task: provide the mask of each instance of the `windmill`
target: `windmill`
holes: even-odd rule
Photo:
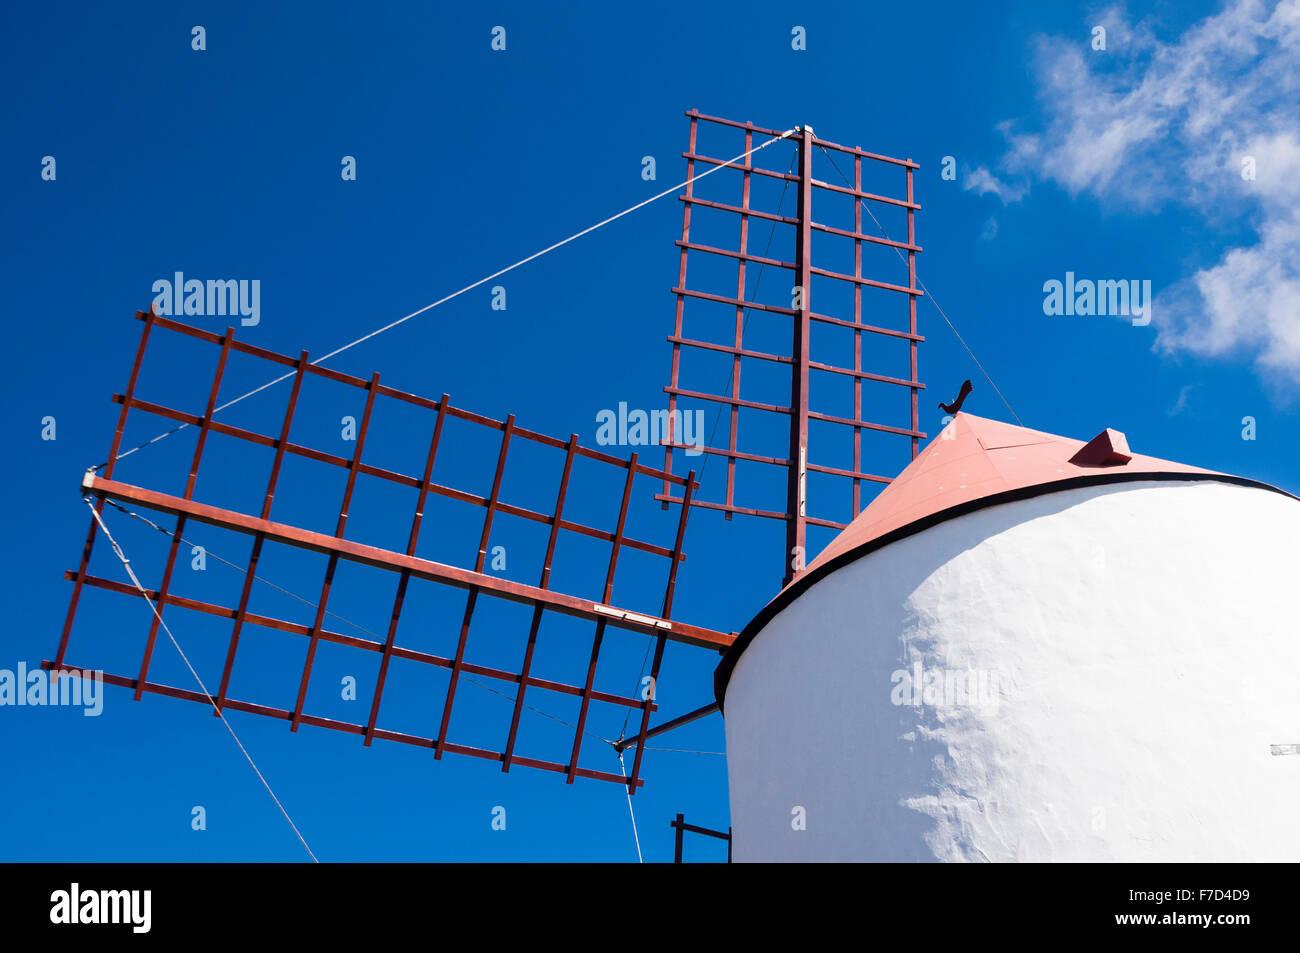
[[[233,327],[220,334],[150,311],[136,312],[142,329],[105,463],[86,472],[80,490],[93,511],[79,564],[65,573],[73,588],[57,651],[43,666],[51,672],[81,674],[104,667],[86,649],[84,598],[90,591],[146,600],[152,615],[133,665],[102,678],[134,695],[158,695],[281,720],[295,733],[305,726],[357,736],[366,747],[379,740],[499,762],[504,772],[519,766],[625,786],[630,797],[640,788],[646,740],[718,710],[717,702],[652,725],[666,643],[672,641],[723,656],[737,636],[671,617],[690,515],[702,510],[783,522],[786,546],[770,558],[787,585],[802,576],[809,552],[808,529],[841,532],[901,464],[919,452],[917,286],[913,163],[818,139],[809,126],[781,131],[690,112],[686,168],[667,395],[669,427],[662,466],[584,446],[576,433],[564,439],[454,405],[448,395],[422,396],[323,366],[321,359],[277,353],[240,339]],[[239,588],[224,600],[188,595],[177,571],[195,525],[252,541]],[[182,615],[227,625],[213,684],[176,685],[156,675],[158,641],[171,636],[168,621]],[[366,718],[347,721],[313,710],[322,647],[353,650],[375,671]],[[309,618],[279,616],[254,605],[267,555],[291,550],[324,559]],[[193,439],[192,451],[173,474],[147,469],[142,480],[122,478],[122,459],[158,441],[123,450],[128,421],[142,416],[164,420]],[[700,448],[725,466],[722,493],[704,499],[695,469],[681,470],[678,452],[689,449],[672,427],[687,407],[703,405],[727,420],[725,441]],[[441,711],[419,732],[384,724],[393,699],[390,671],[412,663],[443,676]],[[407,643],[404,610],[420,585],[462,598],[453,649],[438,653]],[[247,501],[219,502],[202,480],[202,466],[213,441],[261,454],[267,475]],[[251,644],[266,631],[294,637],[302,662],[282,672],[281,702],[246,696],[238,686]],[[187,347],[214,369],[204,391],[165,403],[140,384],[155,348]],[[530,524],[544,533],[539,572],[532,584],[501,577],[489,565],[494,526],[507,519]],[[383,631],[347,631],[332,608],[347,567],[378,569],[387,624]],[[510,697],[497,747],[457,740],[453,718],[467,678]],[[359,409],[352,448],[343,455],[298,435],[313,413],[307,393],[329,384]],[[404,545],[380,544],[354,512],[362,480],[404,488],[411,498]],[[577,719],[564,757],[544,757],[521,744],[523,717],[542,696],[577,700]],[[249,394],[229,400],[229,367],[237,361],[287,390],[282,413],[244,427],[220,412]],[[512,661],[491,666],[471,660],[485,604],[523,607],[523,651]],[[134,572],[104,518],[127,512],[169,538],[161,570],[147,587]],[[322,466],[343,482],[319,527],[280,513],[306,489],[285,473],[296,460]],[[404,469],[375,462],[386,413],[421,414],[427,434],[421,466]],[[585,627],[586,664],[568,680],[538,674],[537,654],[556,618]],[[633,753],[630,771],[606,771],[583,757],[589,719],[595,706],[623,712],[626,728],[613,747]],[[617,639],[632,637],[647,643],[648,672],[636,693],[620,694],[598,688],[598,670]],[[463,547],[433,559],[428,547],[431,508],[447,500],[478,515]],[[604,523],[573,514],[577,469],[618,501]],[[547,453],[556,479],[550,486],[511,487],[511,453]],[[785,401],[759,400],[742,389],[741,370],[757,364],[786,376]],[[576,539],[607,547],[567,588],[556,584],[555,566]],[[743,475],[751,465],[784,473],[782,500],[749,499]],[[97,542],[105,536],[129,573],[129,584],[91,571]],[[695,372],[687,355],[720,356],[730,367],[725,388]],[[833,493],[809,492],[810,477],[841,485],[837,516],[816,509]],[[746,439],[780,430],[786,453],[759,452]],[[645,505],[660,512],[657,539],[632,529]],[[815,327],[839,332],[839,350],[813,349]],[[706,135],[734,135],[738,149],[704,152]],[[456,481],[464,463],[490,475],[484,487]],[[827,401],[814,384],[822,377],[847,386]],[[898,213],[895,240],[877,216]],[[646,559],[659,562],[657,589],[650,588]],[[761,225],[770,231],[761,253],[751,233]],[[759,289],[763,272],[781,273],[784,280]],[[638,557],[635,572],[623,570],[629,553]],[[741,426],[751,413],[766,422]],[[755,200],[766,189],[773,204]]]

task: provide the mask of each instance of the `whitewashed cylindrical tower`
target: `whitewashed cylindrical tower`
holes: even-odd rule
[[[1295,610],[1300,584],[1300,500],[1264,484],[1129,453],[1122,434],[1108,430],[1088,444],[960,414],[809,568],[748,626],[716,674],[725,718],[734,857],[738,861],[1293,861],[1300,860],[1300,631]]]

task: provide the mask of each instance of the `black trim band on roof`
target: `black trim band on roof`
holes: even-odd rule
[[[747,624],[724,656],[714,673],[715,697],[725,716],[725,693],[732,673],[741,655],[762,629],[780,612],[822,578],[840,568],[889,544],[919,533],[941,523],[982,509],[1076,488],[1132,482],[1216,482],[1271,491],[1300,502],[1300,497],[1274,486],[1247,478],[1215,473],[1146,471],[1142,472],[1115,472],[1081,476],[1009,490],[962,503],[923,517],[842,553],[798,578],[784,589]]]

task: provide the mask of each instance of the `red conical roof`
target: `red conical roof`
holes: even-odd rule
[[[1262,482],[1132,453],[1123,434],[1108,428],[1088,443],[961,413],[841,532],[821,554],[746,625],[715,671],[715,698],[723,705],[727,682],[739,658],[761,629],[783,608],[825,576],[853,560],[944,521],[984,508],[1038,495],[1081,487],[1144,480],[1188,481],[1209,480],[1290,494]]]
[[[1129,452],[1123,435],[1109,429],[1089,443],[961,413],[898,475],[808,567],[808,572],[895,530],[957,506],[997,494],[1103,474],[1148,475],[1188,474],[1223,475],[1212,471]],[[1127,462],[1083,462],[1108,460],[1119,461],[1128,456]],[[1079,453],[1087,446],[1089,454]]]

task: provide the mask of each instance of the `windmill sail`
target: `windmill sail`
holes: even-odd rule
[[[564,441],[517,425],[513,414],[502,422],[452,405],[446,394],[435,400],[381,385],[378,373],[366,380],[311,363],[305,351],[297,359],[236,340],[233,328],[220,335],[150,313],[138,312],[143,330],[126,392],[114,398],[121,408],[107,464],[84,477],[83,491],[101,513],[107,501],[175,518],[164,566],[148,598],[157,606],[134,673],[104,674],[104,682],[131,689],[138,701],[146,692],[286,720],[293,732],[305,725],[359,735],[367,746],[376,738],[433,749],[436,758],[448,752],[562,773],[570,783],[577,777],[617,782],[634,791],[641,783],[641,743],[629,776],[583,765],[581,755],[592,703],[623,709],[643,740],[655,704],[653,690],[625,695],[596,689],[595,674],[609,630],[649,635],[654,650],[648,685],[656,685],[667,640],[724,651],[735,636],[670,619],[695,474],[680,476],[579,445],[576,434]],[[181,493],[125,482],[115,472],[128,416],[133,410],[194,429],[197,439]],[[151,336],[160,330],[218,349],[205,410],[197,414],[141,398],[136,392]],[[180,610],[231,621],[215,693],[169,684],[154,675],[160,622]],[[237,600],[220,604],[186,595],[175,568],[189,523],[252,537],[250,557]],[[322,554],[327,562],[310,624],[251,610],[250,601],[261,560],[271,546]],[[223,378],[234,355],[260,363],[293,381],[277,437],[217,419]],[[202,499],[197,490],[201,463],[212,435],[261,448],[271,462],[261,506],[252,511]],[[367,718],[351,722],[311,712],[309,702],[314,666],[322,644],[361,651],[376,673]],[[270,630],[302,637],[302,670],[284,673],[292,706],[232,695],[232,675],[239,669],[241,644],[252,630]],[[324,379],[365,398],[351,453],[345,456],[294,440],[304,381]],[[371,566],[391,575],[391,613],[384,636],[365,638],[339,630],[329,609],[341,565]],[[346,481],[331,533],[275,519],[274,501],[304,488],[286,484],[286,461],[294,457],[341,470]],[[454,652],[439,654],[412,647],[399,637],[399,624],[413,582],[429,582],[465,593]],[[440,714],[429,718],[426,733],[384,727],[385,692],[393,660],[422,664],[448,673]],[[416,494],[404,550],[360,541],[350,514],[361,477],[407,488]],[[525,650],[511,667],[470,662],[471,622],[483,601],[507,601],[532,609]],[[92,519],[79,567],[66,573],[74,588],[56,656],[43,664],[48,670],[81,673],[96,668],[89,640],[73,629],[86,587],[141,598],[135,587],[89,572],[99,523]],[[453,707],[464,678],[483,679],[513,699],[500,750],[456,741],[451,726]],[[433,426],[421,473],[406,473],[367,461],[384,409],[398,405],[428,416]],[[549,613],[584,620],[593,626],[585,677],[569,682],[540,677],[534,666],[543,620]],[[518,749],[522,713],[547,694],[579,700],[571,750],[565,759],[535,757]],[[505,516],[544,528],[546,539],[539,581],[530,585],[492,572],[488,564],[494,521]],[[427,510],[433,500],[447,500],[483,510],[476,550],[467,543],[459,560],[443,561],[419,554]],[[509,453],[522,445],[551,453],[560,472],[553,507],[546,511],[514,502],[504,488]],[[479,493],[434,479],[441,462],[464,456],[449,434],[453,421],[494,439],[496,450],[489,492]],[[636,481],[672,486],[687,502],[668,539],[652,542],[628,531]],[[550,588],[556,557],[576,537],[608,544],[608,558],[593,591],[569,592]],[[595,465],[620,500],[611,526],[597,526],[570,514],[573,472],[576,464]],[[620,556],[632,551],[665,564],[658,605],[628,607],[614,599]]]
[[[819,139],[808,126],[766,153],[766,168],[749,155],[739,164],[707,154],[704,136],[742,133],[747,154],[758,137],[783,136],[775,130],[691,112],[690,122],[679,256],[669,384],[665,387],[672,421],[686,406],[703,406],[727,420],[720,442],[702,451],[726,459],[725,487],[720,498],[696,499],[693,505],[725,513],[762,517],[786,522],[786,582],[811,561],[806,527],[839,532],[865,507],[864,492],[882,486],[916,454],[925,435],[919,428],[917,350],[917,299],[923,294],[916,277],[914,163]],[[737,487],[738,467],[785,469],[785,498],[757,488],[742,496]],[[688,449],[678,434],[665,440],[665,470],[673,470],[674,450]],[[726,167],[724,174],[694,183],[697,167]],[[658,497],[665,505],[683,500],[666,481]],[[901,172],[903,194],[886,194]],[[833,484],[847,485],[851,492],[837,496]],[[771,167],[789,155],[788,170]],[[725,370],[726,392],[716,390]],[[699,361],[714,361],[704,375]]]

